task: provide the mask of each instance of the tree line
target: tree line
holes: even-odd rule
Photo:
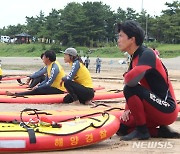
[[[174,1],[171,3],[165,3],[167,10],[162,10],[162,14],[159,16],[152,16],[145,11],[147,10],[142,10],[140,14],[131,8],[124,10],[120,6],[116,12],[111,10],[110,6],[106,5],[101,2],[88,2],[78,3],[72,2],[67,4],[64,9],[57,10],[53,9],[46,17],[43,11],[40,11],[39,15],[35,17],[26,17],[26,24],[10,25],[1,29],[0,30],[0,35],[4,35],[13,36],[19,33],[25,32],[29,34],[35,38],[41,38],[48,39],[50,43],[51,41],[67,46],[77,46],[97,47],[102,46],[106,43],[113,45],[117,40],[116,24],[123,21],[128,20],[134,20],[140,23],[144,30],[145,30],[146,40],[156,40],[157,42],[178,44],[180,41],[180,1]]]

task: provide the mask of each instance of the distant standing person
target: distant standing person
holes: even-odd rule
[[[102,60],[98,57],[100,56],[97,56],[96,63],[96,73],[100,73],[101,69],[101,64]]]
[[[130,54],[127,52],[125,52],[124,55],[126,58],[125,62],[126,62],[128,66],[129,66],[131,58]]]
[[[89,56],[87,56],[84,63],[87,69],[89,67],[90,61]]]
[[[83,63],[84,65],[85,63],[86,56],[84,55],[85,56],[81,56],[81,59]]]

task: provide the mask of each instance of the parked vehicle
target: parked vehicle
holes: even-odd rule
[[[0,42],[4,43],[8,43],[10,41],[10,37],[8,36],[1,36],[0,41]]]

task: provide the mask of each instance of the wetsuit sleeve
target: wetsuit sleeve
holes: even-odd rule
[[[155,68],[156,62],[156,58],[155,54],[151,51],[147,50],[148,51],[144,51],[138,58],[137,56],[138,60],[137,65],[127,73],[126,73],[124,77],[125,77],[124,82],[125,80],[125,84],[131,87],[133,87],[137,85],[140,80],[144,77],[148,70],[151,70],[149,69]]]
[[[47,74],[47,67],[45,66],[42,68],[41,69],[30,76],[28,76],[32,79],[39,77],[45,74],[46,72]]]
[[[72,68],[69,74],[69,75],[62,78],[63,81],[69,80],[73,80],[75,76],[76,75],[78,70],[79,70],[80,66],[80,62],[77,60],[73,63]]]
[[[52,66],[51,71],[50,77],[45,81],[47,82],[44,82],[37,87],[40,87],[51,86],[54,81],[55,80],[57,76],[60,71],[58,66],[55,62]]]

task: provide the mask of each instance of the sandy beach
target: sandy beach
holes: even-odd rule
[[[180,139],[162,139],[152,138],[146,141],[120,141],[120,139],[116,134],[110,139],[108,139],[100,143],[85,147],[69,150],[64,151],[44,152],[41,153],[51,153],[55,154],[60,153],[66,153],[70,154],[83,153],[81,154],[88,153],[103,153],[101,154],[108,153],[147,153],[179,153],[180,149]],[[102,68],[100,73],[95,73],[95,58],[90,57],[90,61],[91,60],[89,69],[93,79],[94,87],[99,85],[104,86],[106,91],[114,89],[123,89],[123,74],[127,68],[127,64],[120,64],[119,61],[125,60],[122,58],[116,58],[112,59],[108,58],[102,58]],[[2,61],[2,68],[5,75],[29,75],[44,65],[39,57],[28,58],[30,57],[22,58],[24,57],[0,57]],[[60,109],[63,110],[79,108],[82,109],[88,108],[91,106],[80,105],[80,106],[60,104],[53,104],[47,105],[43,104],[8,104],[0,103],[0,111],[20,111],[26,108],[34,108],[44,110]],[[180,101],[180,57],[176,57],[178,58],[162,59],[169,72],[169,76],[172,82],[175,91],[176,99]],[[119,99],[108,100],[103,101],[107,103],[113,107],[124,107],[124,98]],[[64,63],[63,58],[58,58],[58,60],[62,65],[67,73],[69,72],[70,68],[67,64]],[[176,130],[180,131],[180,121],[178,120],[172,124],[171,127]],[[165,146],[161,147],[148,147],[148,144],[159,143],[161,142]],[[134,146],[140,142],[144,145],[140,147]],[[6,82],[12,82],[11,80]],[[173,145],[169,147],[167,145]],[[180,119],[180,112],[179,117]]]

